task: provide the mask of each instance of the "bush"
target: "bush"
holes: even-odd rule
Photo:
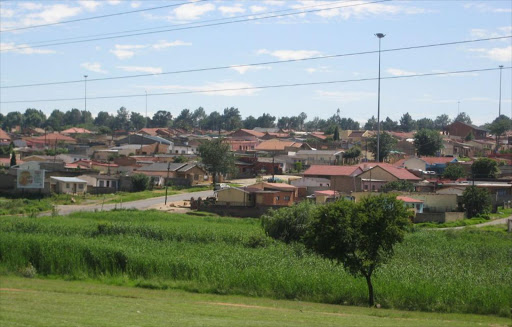
[[[287,243],[299,241],[304,235],[310,222],[314,212],[317,208],[317,206],[306,201],[305,201],[290,207],[282,208],[278,210],[271,210],[261,218],[262,225],[266,234],[273,238]]]
[[[143,174],[136,174],[131,177],[131,178],[133,189],[133,191],[138,192],[143,191],[149,188],[149,177]]]
[[[463,192],[463,196],[462,200],[467,217],[467,218],[471,218],[480,215],[484,215],[490,212],[491,206],[491,202],[490,193],[485,189],[474,186],[470,186]]]

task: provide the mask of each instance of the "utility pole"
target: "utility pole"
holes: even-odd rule
[[[376,161],[380,163],[380,95],[381,73],[381,39],[386,36],[382,33],[376,33],[375,36],[377,36],[379,40],[379,58],[378,65],[379,63],[378,70],[378,107],[377,128],[378,126],[377,142]]]
[[[88,75],[84,75],[84,99],[85,107],[85,111],[87,111],[87,79]]]
[[[145,127],[147,128],[148,117],[147,112],[147,90],[145,90],[145,116],[146,114]]]
[[[170,166],[171,162],[169,160],[167,170],[167,177],[165,181],[166,188],[165,197],[165,201],[164,205],[168,204],[167,203],[168,189],[168,183],[170,170]]]
[[[500,70],[500,75],[499,92],[499,113],[498,117],[501,116],[501,97],[502,81],[502,70],[504,66],[502,65],[499,66]]]

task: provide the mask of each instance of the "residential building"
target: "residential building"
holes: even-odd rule
[[[412,210],[416,216],[416,213],[423,213],[423,207],[424,203],[422,200],[418,200],[410,197],[404,196],[397,196],[397,199],[403,201],[406,208]]]
[[[73,127],[62,131],[61,130],[61,134],[65,135],[84,134],[92,134],[94,133],[84,128],[74,127]]]
[[[473,134],[474,138],[478,140],[481,139],[485,139],[487,136],[488,130],[471,124],[467,124],[459,121],[456,121],[451,124],[445,127],[445,132],[449,135],[458,137],[464,139],[470,134]]]
[[[51,192],[61,194],[85,194],[87,186],[87,181],[76,177],[59,177],[52,176],[50,179],[50,188]]]
[[[347,194],[361,190],[361,178],[357,176],[362,173],[363,169],[358,166],[343,166],[321,165],[313,165],[304,172],[304,177],[308,177],[325,178],[330,180],[331,188],[333,190]]]
[[[326,178],[310,177],[301,177],[303,178],[296,179],[291,181],[290,184],[294,186],[299,187],[306,188],[307,195],[311,195],[318,191],[329,190],[331,185],[331,180]]]
[[[412,182],[417,182],[422,179],[409,172],[406,168],[399,168],[395,166],[389,164],[381,163],[369,163],[360,165],[364,171],[357,175],[362,180],[366,180],[362,188],[366,191],[370,190],[373,191],[378,191],[385,183],[398,180],[404,180]]]
[[[416,170],[429,171],[435,171],[438,175],[442,175],[447,166],[448,163],[457,163],[458,159],[454,157],[413,157],[403,161],[403,166],[408,169]]]
[[[344,151],[340,150],[298,150],[293,157],[293,162],[301,162],[304,166],[317,165],[333,165],[340,164],[343,156]]]

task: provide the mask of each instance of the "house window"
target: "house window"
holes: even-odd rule
[[[104,181],[102,180],[100,181],[99,182],[99,187],[104,187],[105,185],[104,186]]]
[[[376,188],[375,185],[372,185],[372,189],[374,192]]]
[[[70,184],[68,183],[66,183],[66,188],[70,188]]]
[[[276,200],[279,201],[280,197],[278,196],[276,196]]]
[[[287,201],[291,200],[290,199],[290,197],[288,196],[284,196],[284,200]]]
[[[365,191],[366,190],[368,190],[368,186],[366,183],[364,186]]]
[[[111,183],[111,187],[116,187],[116,181],[112,181]]]
[[[82,190],[84,187],[84,185],[82,184],[78,184],[78,188]]]

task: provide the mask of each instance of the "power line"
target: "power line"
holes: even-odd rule
[[[224,25],[252,21],[262,20],[271,18],[275,18],[322,11],[342,8],[366,5],[392,1],[390,0],[378,0],[376,1],[340,6],[309,10],[305,10],[283,14],[254,17],[250,17],[246,19],[241,19],[225,22],[220,22],[186,27],[167,29],[159,31],[153,31],[114,36],[94,38],[89,39],[64,42],[60,42],[37,45],[23,45],[15,47],[0,49],[0,52],[5,51],[10,51],[19,49],[43,47],[71,44],[82,43],[94,41],[108,40],[113,39],[144,35],[154,34],[174,31],[194,29],[207,27]]]
[[[306,86],[318,85],[335,84],[356,82],[373,81],[377,80],[379,78],[364,78],[360,79],[340,80],[329,81],[298,83],[272,85],[249,87],[202,90],[170,92],[146,94],[149,96],[181,95],[185,94],[195,94],[221,92],[254,90],[280,88]],[[382,77],[380,79],[397,79],[419,77],[437,76],[458,74],[479,72],[494,71],[501,68],[491,68],[464,70],[445,72],[429,73]],[[5,104],[35,102],[47,102],[70,101],[83,100],[82,96],[77,98],[67,98],[47,99],[25,100],[3,101],[0,103]],[[122,95],[88,97],[88,99],[93,100],[120,98],[128,98],[145,97],[146,93],[142,94]],[[505,67],[502,69],[511,69],[512,67]]]
[[[156,73],[152,73],[129,75],[90,79],[89,78],[88,82],[124,79],[163,75],[187,73],[220,70],[244,67],[262,66],[267,65],[306,61],[326,59],[371,54],[378,53],[378,50],[372,50],[370,51],[366,51],[350,53],[330,55],[312,57],[297,59],[281,60],[235,65],[210,67],[184,70]],[[447,42],[414,46],[395,48],[381,50],[381,52],[390,52],[444,46],[470,43],[488,41],[508,38],[512,38],[512,35],[499,37]],[[71,81],[50,82],[5,86],[1,86],[0,89],[16,88],[40,86],[56,85],[78,83],[83,83],[83,80],[69,80]]]
[[[179,6],[192,3],[197,3],[206,1],[210,0],[198,0],[196,1],[185,2],[174,4],[161,6],[149,8],[139,9],[128,11],[102,15],[89,17],[70,20],[52,23],[42,24],[10,29],[4,30],[0,30],[0,33],[5,32],[10,32],[29,29],[44,27],[64,24],[91,20],[104,18],[117,16],[135,13],[155,10]]]
[[[96,37],[101,36],[114,35],[126,33],[130,33],[142,31],[155,30],[167,28],[169,27],[169,25],[164,26],[154,27],[149,28],[137,29],[121,31],[117,32],[103,33],[84,36],[64,38],[44,41],[40,41],[32,42],[32,45],[44,43],[55,42]],[[203,23],[211,22],[224,21],[238,18],[259,16],[268,14],[284,12],[289,12],[295,9],[281,9],[283,10],[269,11],[265,12],[256,14],[251,14],[241,15],[230,17],[221,18],[205,20],[197,22],[192,22],[176,24],[171,24],[170,26],[180,26],[195,25]],[[349,1],[345,0],[343,1],[334,1],[329,4],[324,3],[315,5],[309,6],[300,7],[299,9],[305,9],[324,6],[329,5],[340,3],[345,3]]]

